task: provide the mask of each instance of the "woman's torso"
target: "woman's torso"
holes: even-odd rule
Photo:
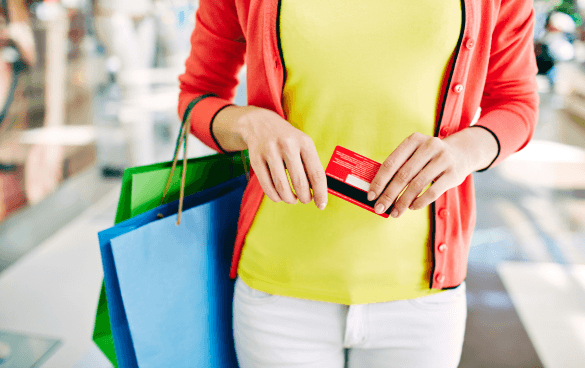
[[[411,2],[381,1],[331,3],[313,0],[291,1],[283,0],[280,12],[280,33],[282,52],[287,74],[283,94],[283,104],[287,120],[312,138],[323,166],[327,165],[335,146],[340,145],[381,163],[408,135],[416,132],[433,135],[441,83],[461,30],[460,0]],[[322,212],[311,206],[274,203],[264,198],[247,236],[239,268],[239,275],[251,286],[270,293],[348,304],[360,304],[418,297],[434,292],[428,288],[431,258],[429,247],[430,215],[428,210],[409,211],[399,219],[382,218],[334,196],[330,196],[327,209]]]

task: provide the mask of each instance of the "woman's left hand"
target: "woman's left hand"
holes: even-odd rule
[[[497,141],[488,131],[481,129],[465,129],[442,140],[436,137],[432,137],[419,133],[414,133],[403,141],[390,155],[383,163],[371,184],[368,196],[368,200],[378,199],[374,208],[377,213],[381,214],[394,204],[391,216],[397,218],[404,213],[407,209],[416,210],[424,208],[433,202],[448,190],[461,184],[469,174],[484,167],[487,167],[497,154]]]

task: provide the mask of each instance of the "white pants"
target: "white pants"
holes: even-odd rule
[[[272,295],[250,288],[239,277],[236,282],[233,309],[233,327],[237,355],[240,368],[314,368],[372,368],[383,367],[454,368],[458,366],[461,354],[467,313],[464,283],[457,288],[440,293],[415,299],[351,306]]]

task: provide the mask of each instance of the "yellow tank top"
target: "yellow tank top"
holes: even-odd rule
[[[282,0],[280,16],[280,36],[286,72],[283,100],[287,121],[313,138],[323,167],[327,166],[335,147],[340,145],[380,163],[413,131],[433,136],[441,82],[458,40],[462,22],[460,0],[383,1],[379,0],[332,1],[314,0]],[[313,205],[274,203],[265,196],[246,238],[238,271],[241,278],[251,287],[273,294],[351,305],[414,298],[438,292],[429,288],[431,264],[430,235],[430,210],[408,211],[398,219],[383,218],[329,194],[328,207],[322,212]]]

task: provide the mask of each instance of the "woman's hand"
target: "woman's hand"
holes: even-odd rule
[[[265,193],[272,201],[277,202],[283,201],[289,204],[295,204],[299,200],[305,204],[310,203],[313,198],[315,203],[320,210],[324,209],[327,203],[327,187],[325,173],[318,156],[314,143],[310,137],[293,126],[274,112],[266,109],[251,106],[243,107],[231,106],[221,111],[217,116],[213,126],[214,133],[224,149],[236,150],[248,148],[251,164]],[[291,190],[285,169],[288,170],[296,196]]]
[[[497,155],[498,149],[496,140],[490,133],[483,129],[471,129],[467,128],[442,140],[438,138],[415,133],[405,139],[389,157],[385,160],[371,184],[368,196],[368,200],[378,199],[374,208],[377,213],[382,213],[395,204],[390,216],[397,218],[404,213],[407,209],[416,210],[424,208],[433,202],[448,190],[461,184],[470,173],[488,166]]]

